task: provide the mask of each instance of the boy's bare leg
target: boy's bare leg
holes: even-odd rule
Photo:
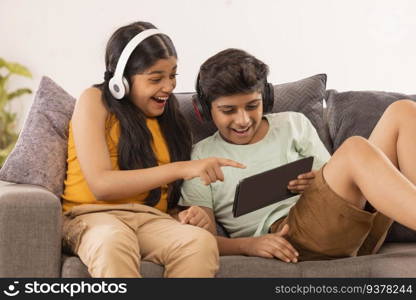
[[[416,141],[415,137],[416,129],[416,103],[410,100],[401,100],[390,105],[386,110],[378,122],[369,138],[370,143],[380,149],[397,169],[414,184],[416,181],[416,161],[412,156],[416,151]],[[388,232],[388,228],[393,223],[390,219],[382,214],[377,214],[373,227],[359,251],[359,255],[371,254],[377,252],[381,246]],[[363,201],[357,201],[360,207],[364,206],[365,201],[362,196]],[[399,217],[394,218],[399,220]]]
[[[416,150],[416,102],[409,100],[401,100],[390,105],[386,110],[374,129],[369,138],[369,141],[383,151],[391,161],[400,171],[404,175],[412,182],[416,185],[416,160],[415,156]]]
[[[416,186],[400,172],[385,154],[377,147],[373,145],[366,139],[359,137],[351,137],[345,141],[335,153],[325,167],[323,172],[325,179],[332,190],[347,201],[360,208],[364,207],[366,199],[379,211],[385,215],[407,226],[416,230]]]

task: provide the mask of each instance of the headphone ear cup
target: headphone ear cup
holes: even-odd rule
[[[113,97],[119,100],[120,100],[124,97],[125,93],[125,86],[122,81],[118,80],[116,80],[118,79],[114,77],[112,78],[111,78],[108,84],[109,89]]]
[[[124,90],[124,93],[123,97],[127,95],[129,95],[130,91],[128,80],[123,76],[122,79],[123,84],[125,92]]]
[[[263,113],[268,113],[272,111],[274,103],[274,88],[272,84],[270,83],[266,83],[264,88],[263,99]]]
[[[199,98],[197,93],[192,96],[192,103],[194,108],[195,114],[196,112],[197,117],[201,122],[208,121],[212,120],[211,113],[208,106],[205,101],[201,100],[200,96]]]
[[[196,113],[197,119],[201,122],[203,122],[204,121],[203,112],[201,105],[199,102],[199,100],[196,94],[192,96],[192,104],[194,109],[195,115]]]

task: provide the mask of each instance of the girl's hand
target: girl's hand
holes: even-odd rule
[[[182,211],[178,214],[178,220],[183,224],[188,224],[200,227],[209,230],[210,220],[210,219],[208,215],[201,207],[197,206],[192,206],[187,209]]]
[[[312,172],[305,173],[298,175],[297,179],[290,181],[287,188],[293,193],[298,193],[302,194],[306,188],[310,185],[312,181],[315,177],[315,171],[310,171]]]
[[[286,223],[283,227],[281,231],[274,233],[268,234],[258,237],[249,238],[243,249],[244,254],[251,256],[255,256],[269,258],[277,258],[285,262],[291,262],[295,263],[299,260],[297,258],[299,254],[294,248],[283,236],[287,234],[289,229],[289,227]]]
[[[201,180],[206,186],[218,180],[223,181],[224,177],[221,167],[228,166],[239,168],[246,168],[243,164],[237,162],[229,159],[213,157],[204,159],[182,162],[184,163],[183,174],[184,174],[183,179],[188,180],[199,176]]]

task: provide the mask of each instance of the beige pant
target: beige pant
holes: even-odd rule
[[[122,204],[118,205],[79,205],[64,214],[63,243],[66,250],[78,255],[87,268],[92,277],[140,277],[140,260],[150,261],[165,266],[164,277],[214,277],[219,267],[219,257],[217,244],[214,236],[204,229],[194,226],[181,224],[170,216],[152,207],[138,204]]]

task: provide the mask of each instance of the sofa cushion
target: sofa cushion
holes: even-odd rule
[[[68,125],[72,114],[75,103],[75,99],[66,92],[48,77],[43,77],[41,81],[36,94],[34,100],[15,147],[8,157],[0,172],[0,180],[12,182],[39,185],[44,187],[59,197],[63,191],[63,184],[65,176],[67,151]]]
[[[416,258],[416,243],[409,243],[405,244],[397,243],[386,243],[381,249],[379,254],[322,261],[308,261],[296,263],[297,264],[281,262],[279,259],[242,256],[220,256],[220,267],[216,277],[223,278],[257,278],[261,277],[278,278],[327,277],[325,278],[338,277],[414,277],[416,273],[416,266],[414,262]],[[82,263],[78,257],[63,255],[62,260],[62,277],[71,277],[86,278],[90,277],[86,266]],[[163,277],[164,267],[155,263],[144,261],[140,261],[140,270],[143,277]]]
[[[323,107],[322,103],[325,96],[327,74],[319,74],[293,82],[285,83],[274,85],[274,104],[272,112],[294,111],[303,113],[311,121],[328,150],[332,147],[329,138],[329,134],[323,119]],[[207,122],[201,123],[197,118],[192,105],[191,99],[194,93],[175,93],[180,105],[181,110],[190,124],[193,134],[195,143],[213,134],[216,130],[215,125],[211,122]]]
[[[63,253],[62,258],[62,264],[61,277],[66,278],[89,278],[91,277],[85,264],[76,256],[71,256]],[[159,278],[163,277],[164,267],[155,263],[147,261],[140,261],[140,272],[143,277],[150,278]]]
[[[328,90],[326,94],[327,104],[327,110],[328,126],[331,139],[333,143],[334,152],[348,137],[356,135],[368,138],[376,124],[388,106],[395,101],[402,99],[411,99],[416,100],[416,95],[407,95],[399,93],[376,91],[357,91],[339,92],[335,90]],[[387,236],[386,241],[399,242],[405,242],[416,241],[416,232],[398,223],[394,222]]]

